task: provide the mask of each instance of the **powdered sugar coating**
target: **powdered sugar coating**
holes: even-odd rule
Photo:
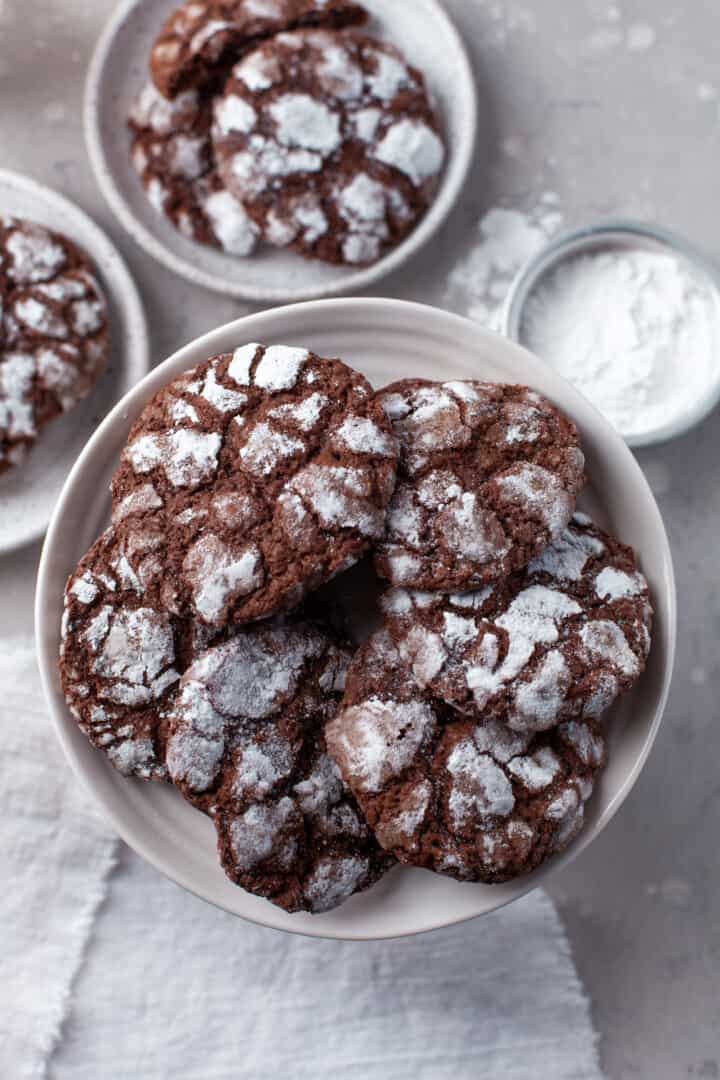
[[[311,30],[280,34],[241,59],[234,68],[223,97],[216,102],[213,136],[219,171],[226,186],[241,201],[269,244],[292,247],[307,256],[351,264],[369,264],[405,237],[424,212],[435,191],[444,164],[445,150],[420,72],[410,67],[393,47],[362,35]]]
[[[190,622],[177,619],[167,611],[163,559],[164,537],[160,529],[141,523],[107,530],[92,547],[69,580],[66,589],[60,667],[64,693],[69,706],[83,731],[122,773],[143,779],[162,780],[167,776],[164,760],[165,712],[177,686],[184,664],[205,642]]]
[[[391,634],[417,682],[463,712],[484,719],[494,715],[519,732],[543,731],[569,718],[596,717],[635,682],[643,670],[648,653],[651,618],[647,584],[637,568],[632,552],[591,524],[579,524],[576,518],[556,541],[528,567],[483,593],[461,596],[399,590],[390,591],[381,602]],[[598,579],[620,584],[614,589],[597,589]]]
[[[90,392],[107,359],[109,345],[105,300],[85,254],[68,239],[32,222],[0,217],[0,473],[23,460],[47,423],[59,415],[70,410]]]
[[[546,400],[522,387],[466,382],[434,383],[422,380],[407,380],[382,390],[381,399],[402,445],[401,476],[389,509],[387,536],[375,555],[377,572],[395,585],[434,590],[467,590],[508,575],[539,555],[551,540],[560,535],[572,516],[576,497],[584,481],[583,460],[576,428]]]
[[[322,725],[335,714],[341,691],[337,687],[351,657],[312,623],[244,631],[228,642],[210,649],[185,672],[172,712],[167,761],[173,781],[189,802],[211,815],[217,830],[222,865],[231,880],[289,910],[326,911],[375,881],[389,864],[375,843],[335,765],[325,752]]]
[[[340,27],[363,23],[367,16],[360,6],[347,0],[187,0],[169,16],[153,46],[150,58],[150,69],[154,83],[165,98],[174,98],[189,87],[203,87],[216,81],[227,65],[264,39],[302,25]]]
[[[141,89],[131,111],[128,122],[132,134],[131,159],[151,204],[188,238],[196,242],[219,247],[229,254],[242,257],[252,254],[258,243],[258,230],[241,205],[224,187],[215,169],[210,144],[211,98],[203,91],[189,89],[170,101],[158,91],[151,81]]]
[[[406,677],[401,658],[386,631],[378,631],[357,654],[349,671],[343,708],[325,729],[328,747],[382,845],[403,862],[418,865],[465,880],[501,882],[531,870],[570,842],[581,826],[583,804],[591,795],[595,776],[606,760],[601,732],[588,721],[539,734],[516,733],[497,720],[474,722],[420,689]]]
[[[132,429],[112,486],[116,519],[147,516],[159,519],[166,534],[168,575],[177,585],[173,611],[218,628],[263,617],[296,605],[303,595],[355,562],[384,531],[386,507],[395,481],[398,446],[390,426],[366,381],[337,360],[322,360],[302,347],[249,343],[200,365],[157,394]]]

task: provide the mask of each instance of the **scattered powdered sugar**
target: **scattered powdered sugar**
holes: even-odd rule
[[[257,547],[252,545],[238,551],[232,550],[213,534],[204,534],[189,550],[183,564],[184,576],[191,586],[194,605],[201,618],[210,624],[222,621],[228,606],[233,600],[251,593],[263,584],[264,576],[262,555]]]
[[[234,797],[241,798],[253,797],[261,799],[266,798],[278,783],[289,776],[295,763],[295,757],[291,744],[280,736],[271,732],[261,743],[253,743],[243,746],[233,780],[232,791]]]
[[[511,783],[502,768],[488,755],[480,753],[474,741],[467,739],[457,744],[448,757],[447,768],[454,781],[448,801],[451,816],[456,827],[461,829],[477,823],[479,818],[508,816],[516,805]]]
[[[557,475],[533,463],[518,465],[495,481],[502,496],[512,504],[521,503],[526,511],[538,517],[546,527],[553,539],[562,532],[571,516],[574,504],[574,497],[566,491]]]
[[[302,148],[290,149],[282,147],[274,140],[259,134],[254,134],[249,138],[247,151],[241,151],[233,155],[231,162],[232,172],[246,194],[259,194],[271,186],[276,178],[287,176],[297,172],[319,172],[324,164],[322,155]]]
[[[273,410],[268,414],[270,419],[277,419],[289,422],[299,427],[304,431],[310,431],[320,420],[323,412],[330,403],[328,398],[321,394],[316,392],[296,404],[285,404]]]
[[[284,95],[273,102],[267,109],[275,123],[277,138],[283,146],[294,147],[319,152],[327,156],[341,145],[340,116],[325,105],[306,94],[296,93]]]
[[[199,28],[193,35],[190,42],[190,50],[194,53],[199,53],[210,40],[219,33],[233,29],[233,23],[223,20],[210,20]]]
[[[645,579],[638,573],[629,574],[612,567],[605,567],[597,576],[595,580],[595,591],[599,598],[612,600],[634,597],[642,593],[646,587]]]
[[[337,764],[326,754],[321,754],[316,761],[310,774],[303,780],[294,785],[294,792],[298,799],[298,803],[303,813],[325,819],[332,805],[339,803],[344,793],[344,786]]]
[[[562,653],[558,650],[552,650],[547,653],[530,679],[521,683],[515,690],[511,715],[512,726],[517,730],[539,731],[547,729],[555,724],[568,690],[572,682],[572,676]]]
[[[528,570],[530,574],[544,572],[559,581],[579,581],[589,559],[602,555],[606,548],[598,538],[575,529],[566,529],[542,554],[529,563]],[[585,516],[576,514],[573,519],[578,525],[591,524],[591,518],[581,522],[580,518]]]
[[[83,575],[75,580],[69,590],[82,604],[91,604],[99,595],[99,590],[90,573],[86,571]]]
[[[0,431],[4,429],[10,437],[33,437],[37,430],[31,395],[36,368],[35,361],[32,355],[15,351],[5,353],[0,362]]]
[[[228,376],[239,385],[248,387],[251,383],[251,368],[258,352],[263,347],[256,343],[250,343],[236,349],[233,354],[228,370]]]
[[[284,797],[276,803],[263,803],[251,806],[245,813],[233,819],[230,825],[230,839],[236,862],[246,870],[251,869],[276,852],[278,841],[282,834],[291,824],[296,812],[291,799]],[[289,854],[286,845],[280,857]]]
[[[389,128],[381,140],[371,151],[373,157],[385,164],[394,167],[408,176],[415,186],[419,187],[429,178],[438,174],[442,168],[445,158],[445,149],[441,140],[435,132],[422,121],[408,118],[397,121]]]
[[[490,754],[498,763],[505,764],[518,755],[523,754],[528,748],[530,741],[530,736],[513,730],[504,723],[496,719],[489,719],[475,729],[473,736],[475,744],[480,752]]]
[[[375,828],[378,839],[387,847],[391,848],[397,845],[398,838],[405,843],[415,835],[425,819],[432,795],[432,787],[429,781],[423,780],[405,794],[403,811],[387,822],[383,821]]]
[[[282,346],[270,346],[266,350],[255,372],[254,381],[256,385],[272,393],[291,389],[295,386],[300,373],[310,356],[309,352],[305,349]]]
[[[247,442],[239,452],[244,471],[259,479],[270,475],[277,469],[294,457],[303,454],[306,448],[305,443],[271,427],[265,421],[255,425],[250,431]]]
[[[358,890],[369,871],[369,864],[366,857],[348,855],[341,858],[326,857],[319,860],[304,888],[304,895],[311,905],[312,912],[319,913],[331,910]]]
[[[591,730],[587,724],[575,721],[571,721],[560,725],[559,731],[562,738],[570,744],[584,764],[593,767],[598,767],[602,764],[604,753],[604,743],[602,737]]]
[[[558,640],[560,623],[571,616],[582,612],[580,605],[562,592],[538,585],[534,585],[522,591],[512,602],[506,611],[495,620],[496,626],[507,631],[508,637],[507,651],[503,662],[496,666],[497,648],[489,650],[486,664],[470,663],[467,668],[467,682],[479,706],[483,705],[507,683],[516,678],[533,654],[537,644],[552,644]],[[484,640],[493,640],[493,635],[486,634]]]
[[[23,230],[12,231],[6,239],[6,247],[12,258],[12,262],[7,271],[9,277],[18,285],[32,284],[50,279],[65,266],[67,259],[63,248],[42,227],[25,224]]]
[[[124,454],[136,473],[145,474],[159,467],[163,470],[170,484],[176,488],[196,487],[212,478],[216,474],[222,440],[220,435],[215,433],[206,434],[188,428],[159,434],[150,434],[142,436],[128,446]]]
[[[431,737],[436,727],[435,715],[430,706],[418,701],[406,703],[382,700],[373,696],[362,704],[346,708],[328,727],[327,735],[331,752],[360,790],[371,793],[379,791],[390,780],[400,775],[411,763],[425,741]]]
[[[573,814],[578,808],[580,802],[580,798],[577,789],[573,786],[568,786],[563,789],[557,797],[550,802],[545,811],[545,816],[551,820],[560,821]]]
[[[637,658],[631,649],[621,628],[616,624],[603,620],[595,620],[582,627],[580,637],[591,658],[608,661],[612,666],[627,676],[636,676],[639,670],[639,664]]]
[[[393,457],[397,452],[397,445],[392,435],[381,430],[371,419],[357,416],[347,416],[332,436],[332,443],[358,454],[368,454],[386,457]]]
[[[243,393],[231,390],[225,387],[217,381],[216,370],[217,364],[210,368],[200,391],[201,396],[219,411],[224,413],[239,412],[247,402],[247,396]]]
[[[542,747],[533,754],[525,757],[516,757],[508,763],[507,768],[509,773],[530,791],[534,793],[539,792],[550,786],[561,768],[560,762],[555,753],[548,747]]]
[[[359,66],[352,61],[347,50],[334,43],[324,34],[309,35],[310,40],[320,48],[320,61],[316,65],[317,78],[326,93],[341,101],[351,101],[361,96],[363,91],[363,73]],[[296,47],[300,39],[293,42]]]
[[[130,113],[130,120],[140,128],[148,128],[158,135],[165,136],[172,134],[176,128],[180,117],[194,114],[197,110],[199,96],[195,90],[189,90],[181,93],[171,100],[161,94],[152,81],[148,81],[143,87]]]
[[[308,661],[319,657],[326,648],[326,641],[318,634],[280,629],[259,634],[242,634],[222,646],[218,646],[195,662],[185,677],[206,686],[214,706],[225,718],[258,720],[267,718],[280,709],[296,691],[300,677]]]
[[[214,234],[224,250],[232,255],[243,257],[252,253],[256,246],[258,234],[257,226],[249,218],[240,202],[227,191],[222,190],[213,193],[203,200],[202,207],[212,227]]]
[[[296,494],[311,508],[323,529],[356,528],[364,537],[379,538],[384,531],[384,511],[373,504],[369,496],[369,485],[365,474],[356,469],[315,464],[310,464],[294,476],[284,488],[279,501],[282,506]]]
[[[101,691],[101,697],[119,704],[142,705],[156,699],[180,676],[171,667],[175,659],[174,639],[169,617],[150,608],[122,609],[116,612],[107,607],[101,610],[102,622],[99,626],[96,619],[88,628],[87,639],[91,648],[96,654],[92,667],[95,674],[108,681]]]
[[[386,102],[390,102],[400,90],[415,84],[405,63],[398,58],[390,54],[377,50],[373,53],[376,60],[376,71],[366,77],[366,81],[372,96]]]
[[[354,132],[358,139],[364,142],[369,143],[374,140],[383,115],[380,109],[372,107],[367,107],[357,110],[351,117],[354,128]]]
[[[32,331],[52,338],[65,339],[70,335],[65,319],[48,304],[42,302],[34,297],[30,296],[23,299],[16,300],[13,306],[13,310],[17,319]]]
[[[221,134],[226,135],[234,131],[248,133],[255,128],[258,119],[256,111],[247,101],[235,95],[228,95],[217,102],[214,115],[215,123]]]
[[[252,92],[264,91],[272,87],[276,81],[280,78],[281,72],[276,58],[262,50],[259,49],[251,53],[237,64],[233,70],[233,76],[241,82]]]
[[[118,523],[133,514],[161,508],[163,504],[162,500],[152,484],[145,484],[127,496],[113,507],[113,522]]]
[[[543,194],[536,206],[525,212],[518,209],[499,207],[490,209],[479,222],[473,246],[451,271],[445,298],[446,304],[495,329],[500,329],[503,303],[512,280],[525,263],[540,250],[562,223],[562,216],[557,207],[557,196],[550,192]]]

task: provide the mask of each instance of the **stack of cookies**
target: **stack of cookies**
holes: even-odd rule
[[[640,677],[649,651],[651,618],[647,587],[632,552],[574,510],[585,476],[577,429],[550,402],[524,387],[469,382],[404,381],[376,393],[362,376],[337,359],[323,359],[302,348],[248,344],[204,362],[156,394],[133,426],[113,480],[113,521],[71,575],[66,589],[60,667],[67,702],[83,731],[125,776],[173,783],[187,801],[209,816],[216,827],[221,864],[232,881],[290,911],[325,912],[377,881],[397,860],[468,881],[500,882],[531,870],[578,835],[586,802],[606,758],[602,715]],[[356,651],[327,612],[331,583],[367,554],[373,558],[384,625]]]
[[[408,64],[396,48],[356,29],[368,20],[363,8],[346,0],[187,0],[165,23],[150,54],[150,77],[130,113],[131,157],[150,201],[187,237],[239,257],[251,256],[262,243],[335,264],[362,265],[373,263],[410,233],[434,198],[446,156],[438,118],[421,73]]]

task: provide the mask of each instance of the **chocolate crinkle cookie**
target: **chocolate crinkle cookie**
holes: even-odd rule
[[[166,599],[168,609],[219,629],[230,624],[248,622],[296,606],[303,596],[355,563],[384,534],[386,509],[395,484],[398,448],[392,428],[366,379],[338,360],[325,360],[302,348],[249,344],[205,362],[156,394],[134,425],[112,484],[115,522],[156,519],[166,535],[166,573],[175,595]]]
[[[164,602],[164,534],[150,523],[138,521],[120,531],[109,527],[90,549],[68,581],[65,593],[60,664],[61,680],[67,703],[82,730],[122,774],[148,780],[166,780],[165,751],[168,705],[176,691],[180,675],[190,661],[210,643],[212,635],[204,626],[169,615]]]
[[[343,708],[326,727],[327,746],[383,848],[403,862],[420,866],[463,880],[501,883],[533,870],[551,855],[564,849],[582,828],[585,804],[606,757],[603,736],[593,720],[571,721],[543,734],[518,733],[492,718],[476,723],[417,687],[406,675],[403,661],[386,630],[378,631],[357,654],[348,674]]]
[[[277,35],[238,62],[215,105],[213,137],[218,169],[227,188],[238,198],[269,244],[295,249],[305,256],[343,264],[373,263],[387,250],[400,242],[423,215],[437,188],[446,155],[437,117],[420,72],[408,65],[396,48],[356,32],[307,31]]]
[[[324,746],[323,727],[338,710],[350,655],[314,625],[302,624],[290,627],[252,629],[209,651],[185,672],[173,709],[167,759],[172,780],[187,800],[210,816],[216,826],[221,863],[230,879],[288,911],[326,912],[375,882],[393,862],[379,847]]]
[[[375,563],[378,574],[395,585],[424,590],[465,591],[496,581],[521,568],[562,534],[574,511],[577,496],[584,483],[584,461],[576,426],[545,398],[525,387],[468,381],[437,383],[426,380],[404,380],[386,388],[378,394],[401,442],[400,476],[389,511],[386,539],[377,547]]]
[[[403,664],[408,665],[417,684],[476,719],[496,718],[521,734],[542,731],[568,720],[595,720],[635,683],[644,669],[650,646],[651,612],[647,582],[638,569],[632,550],[595,526],[585,514],[576,514],[567,529],[524,570],[476,592],[449,594],[397,589],[387,592],[380,602]]]
[[[348,0],[188,0],[169,16],[153,46],[150,59],[150,70],[154,84],[165,97],[170,98],[187,89],[202,87],[217,79],[224,66],[266,38],[283,31],[304,27],[321,26],[335,29],[365,23],[368,15],[361,6]]]
[[[245,212],[241,204],[225,189],[214,166],[210,136],[212,98],[206,91],[188,89],[172,100],[163,97],[150,81],[139,94],[129,117],[129,126],[133,135],[131,158],[150,203],[190,240],[219,248],[234,256],[249,256],[257,246],[259,230]]]
[[[26,220],[0,217],[0,473],[21,462],[48,422],[73,408],[88,394],[107,361],[109,344],[106,304],[87,255],[66,237]]]

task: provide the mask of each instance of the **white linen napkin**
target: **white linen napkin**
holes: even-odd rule
[[[4,889],[0,893],[0,1076],[68,1080],[164,1080],[168,1077],[226,1080],[316,1080],[327,1075],[368,1080],[461,1080],[472,1078],[598,1080],[601,1076],[587,1000],[574,968],[568,943],[553,903],[542,891],[486,918],[445,931],[393,942],[363,943],[327,942],[286,935],[253,926],[206,905],[168,881],[123,846],[112,875],[115,841],[97,817],[62,757],[47,719],[29,643],[0,644],[0,704],[6,751],[0,759],[0,822]]]
[[[46,1061],[59,1036],[69,996],[114,859],[117,842],[110,828],[102,821],[73,776],[53,732],[42,693],[31,641],[0,641],[0,711],[2,738],[0,769],[0,1076],[37,1079],[46,1075]]]

